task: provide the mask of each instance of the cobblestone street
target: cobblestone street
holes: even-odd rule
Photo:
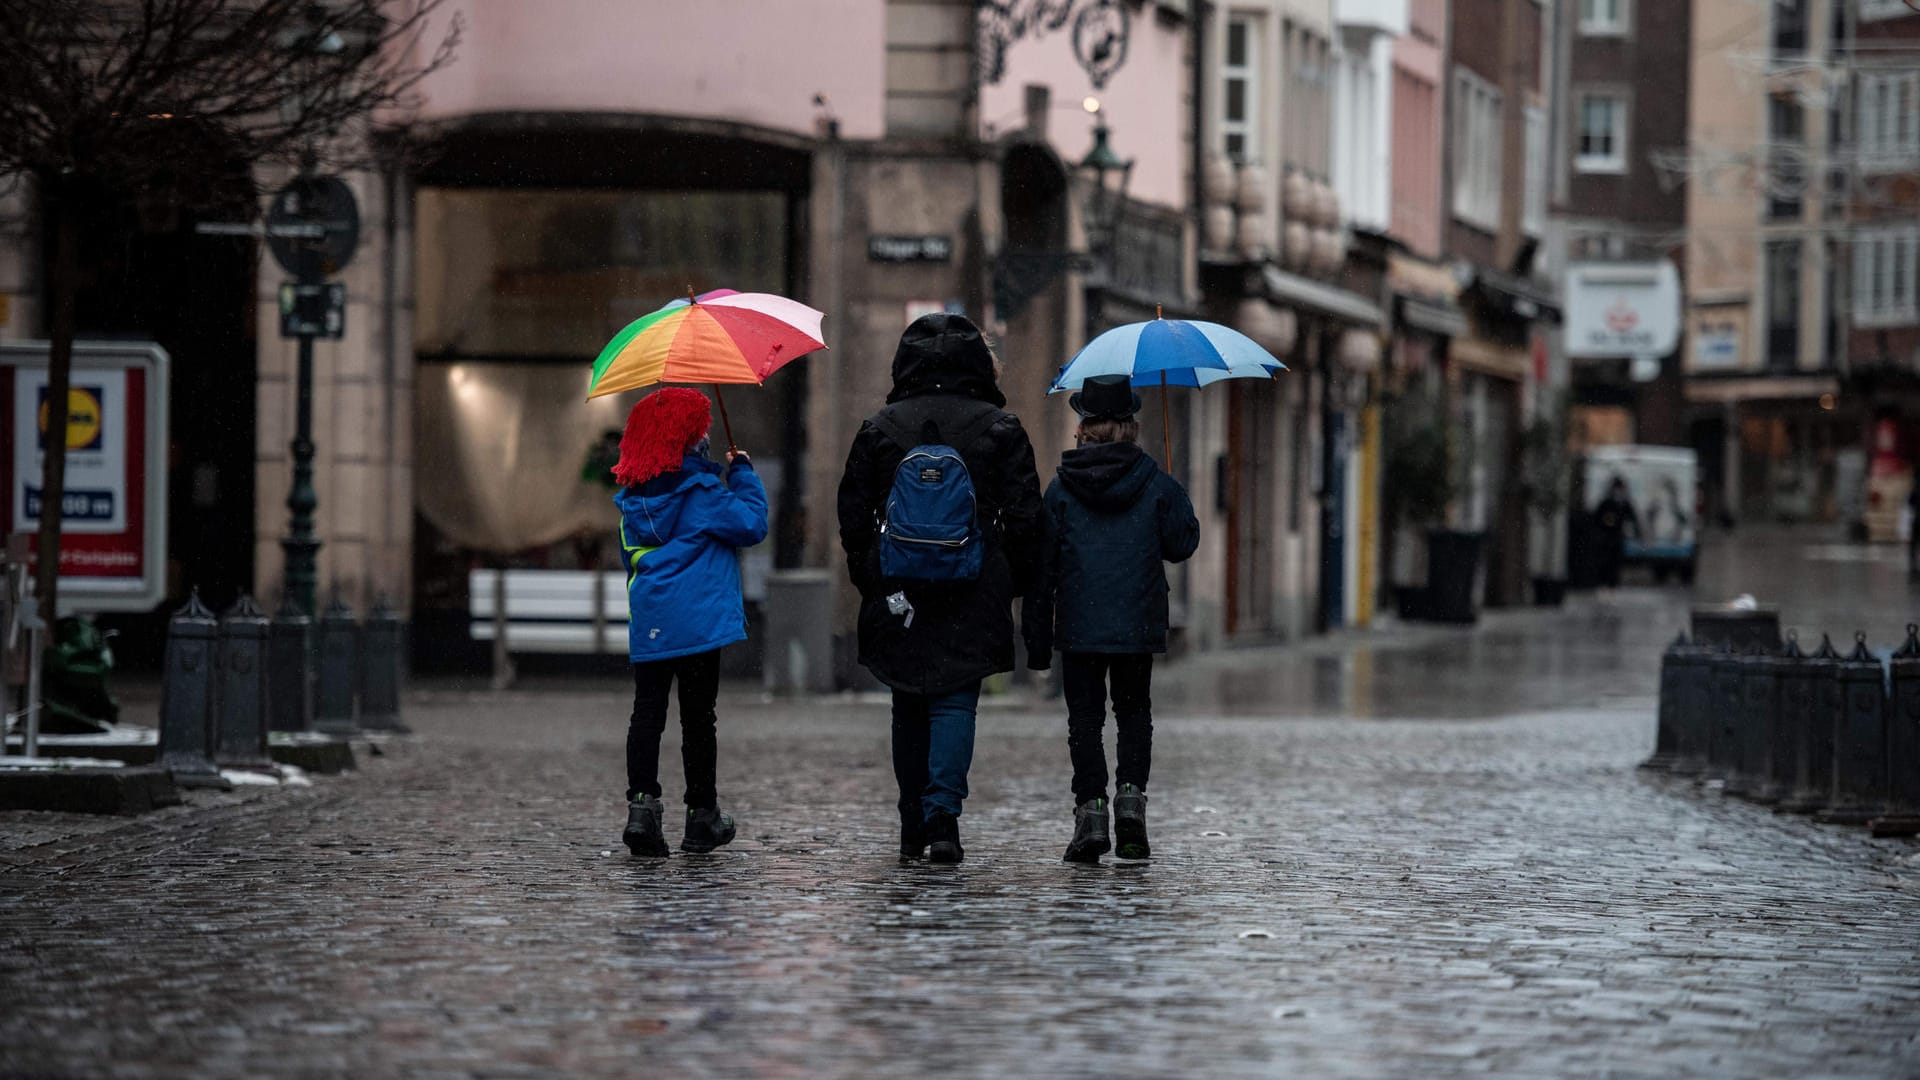
[[[1071,825],[1063,714],[1056,704],[1014,694],[983,710],[961,868],[896,864],[885,706],[860,697],[780,704],[738,687],[722,696],[721,793],[742,837],[716,854],[637,862],[618,844],[625,698],[614,685],[419,693],[407,717],[417,731],[342,780],[176,811],[14,850],[0,875],[0,1072],[63,1075],[1109,1075],[1920,1076],[1920,845],[1819,826],[1636,772],[1651,745],[1654,656],[1683,616],[1684,595],[1641,591],[1555,613],[1502,614],[1475,631],[1402,631],[1221,655],[1163,670],[1151,810],[1155,856],[1150,864],[1065,865],[1058,859]]]

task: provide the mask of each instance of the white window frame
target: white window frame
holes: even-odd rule
[[[1537,238],[1544,237],[1547,214],[1549,166],[1548,126],[1545,110],[1541,106],[1529,105],[1524,108],[1525,148],[1525,188],[1522,219],[1522,232]]]
[[[1575,170],[1589,174],[1624,174],[1627,170],[1627,144],[1631,103],[1629,95],[1620,90],[1607,88],[1584,88],[1573,94],[1574,116],[1571,138]],[[1612,148],[1610,153],[1603,155],[1587,154],[1583,148],[1586,133],[1587,103],[1591,100],[1610,101],[1614,106],[1611,136]]]
[[[1852,312],[1855,326],[1871,328],[1920,324],[1920,286],[1916,286],[1916,277],[1920,277],[1920,225],[1857,229],[1853,241]]]
[[[1876,172],[1904,170],[1920,159],[1920,68],[1882,71],[1862,71],[1857,76],[1855,86],[1855,145],[1864,168]]]
[[[1455,218],[1488,231],[1499,230],[1503,171],[1503,104],[1501,92],[1491,83],[1465,67],[1456,67],[1453,76],[1454,105],[1452,117],[1453,164],[1452,207]]]
[[[1578,0],[1578,27],[1581,35],[1592,37],[1625,37],[1629,32],[1632,20],[1631,13],[1631,0]],[[1603,3],[1613,11],[1611,20],[1599,15],[1597,9]]]
[[[1902,0],[1858,0],[1858,18],[1864,21],[1875,21],[1906,16],[1914,14],[1914,9]]]
[[[1220,71],[1220,147],[1223,154],[1238,163],[1257,164],[1262,163],[1260,115],[1260,62],[1263,26],[1258,15],[1242,12],[1231,12],[1226,20],[1222,45]],[[1235,23],[1244,26],[1246,36],[1245,65],[1229,65],[1227,43]],[[1244,114],[1239,120],[1228,117],[1228,86],[1236,81],[1243,82],[1245,87],[1242,99]],[[1240,137],[1243,149],[1237,160],[1228,148],[1228,139],[1236,135]]]

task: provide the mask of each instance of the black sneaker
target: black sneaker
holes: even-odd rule
[[[734,821],[715,807],[695,808],[689,807],[687,815],[685,836],[679,850],[690,853],[704,853],[709,852],[732,841],[736,833]]]
[[[899,854],[903,861],[916,860],[924,856],[928,845],[927,829],[923,811],[919,803],[915,803],[909,808],[900,809],[901,823]]]
[[[956,817],[943,811],[935,811],[926,820],[926,834],[930,843],[929,862],[937,864],[957,864],[964,859],[964,850],[961,845]]]
[[[1105,798],[1095,798],[1080,804],[1075,811],[1075,827],[1073,836],[1064,856],[1065,861],[1088,863],[1097,863],[1102,855],[1110,849],[1108,818],[1108,809]]]
[[[1116,845],[1115,855],[1123,859],[1146,859],[1150,857],[1150,847],[1147,835],[1146,820],[1147,797],[1142,789],[1132,784],[1122,784],[1113,804]]]
[[[643,795],[629,803],[629,813],[622,839],[634,856],[662,858],[668,857],[670,853],[662,828],[663,806],[657,797]]]

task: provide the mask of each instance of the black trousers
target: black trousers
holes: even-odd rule
[[[1106,705],[1110,686],[1115,720],[1117,752],[1116,783],[1147,787],[1151,762],[1152,723],[1150,694],[1153,659],[1152,654],[1113,654],[1065,652],[1062,656],[1062,680],[1068,711],[1069,747],[1073,771],[1073,791],[1076,804],[1107,796],[1108,774],[1103,742]]]
[[[682,731],[682,756],[686,779],[685,803],[692,808],[710,808],[717,804],[715,708],[719,679],[719,649],[671,659],[634,664],[635,698],[626,745],[629,802],[641,794],[660,797],[659,748],[666,721],[668,696],[671,685],[677,680]]]

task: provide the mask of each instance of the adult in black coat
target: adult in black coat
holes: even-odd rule
[[[917,319],[903,334],[894,358],[887,406],[863,423],[854,438],[837,495],[838,525],[851,579],[862,596],[858,627],[859,661],[894,691],[893,748],[902,824],[901,855],[915,857],[930,844],[935,861],[960,861],[957,820],[964,800],[981,679],[1015,667],[1011,605],[1033,576],[1040,517],[1039,485],[1030,441],[996,385],[996,362],[979,330],[963,316],[942,312]],[[879,530],[895,471],[913,445],[944,442],[959,451],[974,485],[984,544],[981,573],[972,581],[911,584],[884,578],[879,570]]]
[[[1139,398],[1124,375],[1089,379],[1070,404],[1084,418],[1076,435],[1077,448],[1066,452],[1044,499],[1041,573],[1023,606],[1023,627],[1032,667],[1045,667],[1054,646],[1062,652],[1076,811],[1075,834],[1065,858],[1093,862],[1108,849],[1107,768],[1102,738],[1110,689],[1116,726],[1118,796],[1112,803],[1120,857],[1145,858],[1149,853],[1145,823],[1145,791],[1150,771],[1152,727],[1150,689],[1153,654],[1166,652],[1169,632],[1168,585],[1163,563],[1184,561],[1196,551],[1200,529],[1187,492],[1137,445]]]

